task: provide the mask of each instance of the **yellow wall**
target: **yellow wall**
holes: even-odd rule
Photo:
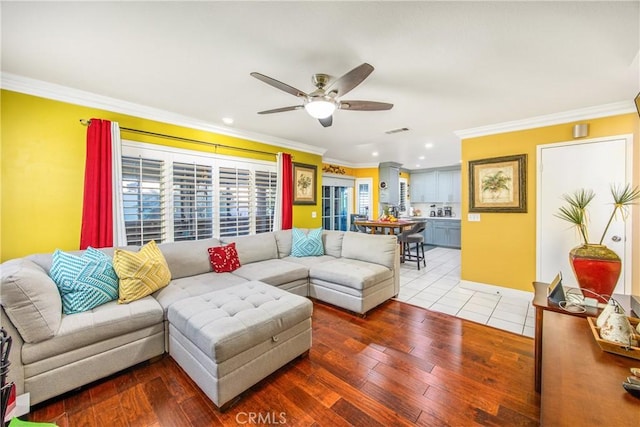
[[[462,228],[461,279],[470,281],[528,291],[532,291],[532,283],[536,278],[536,172],[537,168],[536,149],[537,145],[569,141],[573,140],[572,129],[576,122],[558,125],[467,139],[462,141]],[[523,153],[528,154],[527,177],[527,213],[481,213],[481,222],[467,222],[469,189],[468,182],[468,161],[473,160]],[[635,158],[633,180],[635,185],[640,184],[640,164],[639,153],[640,121],[637,114],[626,114],[618,116],[581,121],[581,123],[589,123],[589,138],[594,138],[625,134],[634,134],[634,154]],[[633,215],[633,293],[640,294],[640,216],[639,209],[635,207]]]
[[[78,249],[82,208],[85,152],[86,128],[79,123],[79,119],[100,118],[119,122],[120,126],[159,133],[276,153],[282,151],[292,153],[295,162],[317,165],[319,174],[317,185],[317,206],[294,206],[294,225],[298,227],[321,227],[321,217],[311,218],[312,211],[320,212],[321,200],[321,156],[287,149],[246,140],[115,113],[3,90],[0,94],[1,139],[0,224],[0,259],[4,260],[39,252],[49,252],[55,249],[71,250]],[[215,152],[213,147],[122,132],[123,139],[204,151]],[[219,148],[216,153],[240,157],[248,157],[275,161],[275,156],[254,154]]]

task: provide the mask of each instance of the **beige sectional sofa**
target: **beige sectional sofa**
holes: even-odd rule
[[[258,281],[301,296],[309,296],[356,313],[363,314],[397,294],[399,290],[399,249],[395,237],[349,232],[323,231],[324,255],[300,258],[291,256],[292,238],[291,230],[239,237],[158,244],[167,262],[172,279],[169,285],[142,299],[124,305],[112,301],[85,312],[68,315],[62,313],[60,296],[54,282],[49,276],[53,254],[38,254],[8,261],[0,265],[2,277],[0,296],[2,325],[13,338],[9,379],[16,382],[19,393],[28,392],[33,405],[141,362],[170,351],[170,331],[169,308],[180,301],[243,284]],[[211,268],[207,248],[234,241],[242,267],[230,273],[214,273]],[[113,248],[100,249],[112,257]]]

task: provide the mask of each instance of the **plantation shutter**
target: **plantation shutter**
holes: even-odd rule
[[[358,187],[358,204],[359,214],[368,216],[370,211],[370,205],[369,207],[370,197],[370,189],[368,184],[364,184],[360,183]]]
[[[165,240],[164,205],[164,190],[163,185],[164,161],[139,157],[122,156],[122,175],[123,207],[125,223],[125,230],[128,245],[142,245],[154,239],[158,244]]]
[[[247,235],[251,233],[251,223],[250,219],[251,213],[251,178],[250,171],[246,169],[223,167],[219,167],[219,225],[220,237]]]
[[[402,212],[406,212],[407,208],[406,209],[407,191],[407,182],[405,181],[400,181],[399,186],[400,186],[399,191],[399,211]]]
[[[213,237],[213,173],[212,166],[173,162],[173,196],[174,210],[173,221],[174,241],[195,240]]]
[[[255,181],[254,185],[255,191],[255,233],[262,233],[273,231],[273,222],[275,202],[277,176],[275,172],[267,171],[255,171]]]

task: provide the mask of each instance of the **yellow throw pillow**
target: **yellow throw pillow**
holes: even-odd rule
[[[137,253],[115,248],[113,259],[114,268],[119,278],[119,296],[118,303],[123,304],[131,302],[142,298],[168,285],[171,279],[171,275],[166,261],[156,243],[152,240],[142,247]]]

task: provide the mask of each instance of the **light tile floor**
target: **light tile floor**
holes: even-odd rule
[[[426,268],[417,269],[415,261],[408,261],[401,265],[400,284],[400,290],[397,300],[501,329],[530,337],[534,337],[534,310],[530,298],[524,299],[471,290],[460,287],[460,250],[437,247],[425,252],[426,260]]]

